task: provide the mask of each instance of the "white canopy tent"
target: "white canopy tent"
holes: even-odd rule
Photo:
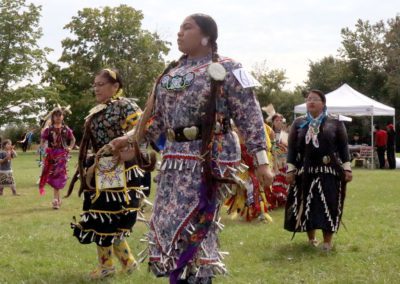
[[[374,146],[373,136],[374,126],[374,116],[393,116],[393,125],[395,125],[395,109],[374,100],[353,89],[348,84],[344,84],[340,87],[332,92],[326,94],[326,104],[328,109],[328,113],[352,116],[371,116],[371,145]],[[299,114],[306,113],[306,104],[304,103],[299,105],[295,106],[294,110],[295,114]]]

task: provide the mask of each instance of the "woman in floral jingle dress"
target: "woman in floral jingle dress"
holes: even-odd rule
[[[98,104],[91,110],[85,120],[84,133],[80,147],[79,160],[79,171],[81,179],[81,190],[79,194],[83,194],[83,211],[80,221],[71,224],[74,236],[83,244],[95,243],[97,248],[98,265],[90,274],[90,279],[101,279],[116,274],[114,255],[121,264],[123,273],[131,273],[136,267],[137,263],[126,240],[130,234],[137,218],[137,213],[140,207],[140,199],[144,195],[143,191],[149,189],[142,186],[144,173],[132,160],[124,163],[125,169],[117,167],[119,175],[110,175],[114,171],[97,172],[93,170],[97,164],[101,149],[113,139],[123,135],[136,125],[141,114],[141,109],[132,101],[122,96],[122,80],[118,70],[106,68],[96,74],[93,85],[96,100]],[[90,145],[95,156],[90,156],[88,152]],[[115,181],[121,181],[120,186],[116,185]]]

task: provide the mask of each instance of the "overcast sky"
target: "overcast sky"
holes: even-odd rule
[[[51,61],[57,61],[61,54],[61,40],[69,36],[68,31],[62,29],[78,11],[86,7],[97,8],[108,6],[130,5],[144,14],[143,28],[149,31],[158,33],[162,39],[172,43],[171,50],[167,59],[176,59],[180,55],[176,43],[176,37],[180,24],[187,15],[199,12],[211,15],[217,22],[219,29],[218,45],[220,54],[234,59],[242,63],[248,69],[254,68],[255,64],[266,61],[269,69],[284,69],[290,82],[289,88],[302,83],[306,80],[309,63],[330,55],[336,56],[341,43],[340,30],[345,27],[354,28],[357,19],[368,20],[372,23],[393,18],[400,13],[400,0],[290,0],[174,0],[120,0],[27,0],[42,7],[42,13],[41,24],[44,34],[40,42],[41,46],[46,46],[55,50],[49,57]]]

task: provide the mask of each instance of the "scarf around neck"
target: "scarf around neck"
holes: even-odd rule
[[[326,108],[319,116],[315,118],[311,116],[311,115],[308,111],[306,117],[306,121],[299,127],[303,128],[308,125],[308,129],[306,134],[305,139],[306,144],[309,144],[311,140],[315,148],[319,148],[318,133],[319,135],[321,123],[324,121],[327,116],[327,113]]]

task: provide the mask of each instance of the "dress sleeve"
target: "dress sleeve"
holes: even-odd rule
[[[74,137],[73,132],[73,130],[69,127],[68,126],[66,127],[67,131],[67,137],[68,139],[72,139]]]
[[[41,134],[41,139],[44,140],[48,141],[49,135],[49,129],[48,127],[44,129]]]
[[[249,153],[254,154],[263,150],[267,150],[265,130],[260,105],[252,88],[243,88],[231,71],[227,75],[224,88],[227,98],[230,115],[244,140],[244,141]]]
[[[350,154],[348,144],[348,137],[346,129],[343,123],[344,122],[338,121],[337,124],[337,148],[338,146],[337,150],[340,158],[343,164],[350,162]]]
[[[298,153],[297,152],[297,146],[296,148],[298,137],[298,130],[297,132],[298,124],[298,120],[295,120],[292,125],[289,132],[288,141],[288,147],[287,162],[288,168],[287,172],[290,172],[296,170],[296,158]]]
[[[128,101],[126,101],[123,105],[123,111],[121,111],[121,128],[127,131],[130,130],[136,126],[139,120],[142,113],[141,109],[140,108],[136,103]]]

